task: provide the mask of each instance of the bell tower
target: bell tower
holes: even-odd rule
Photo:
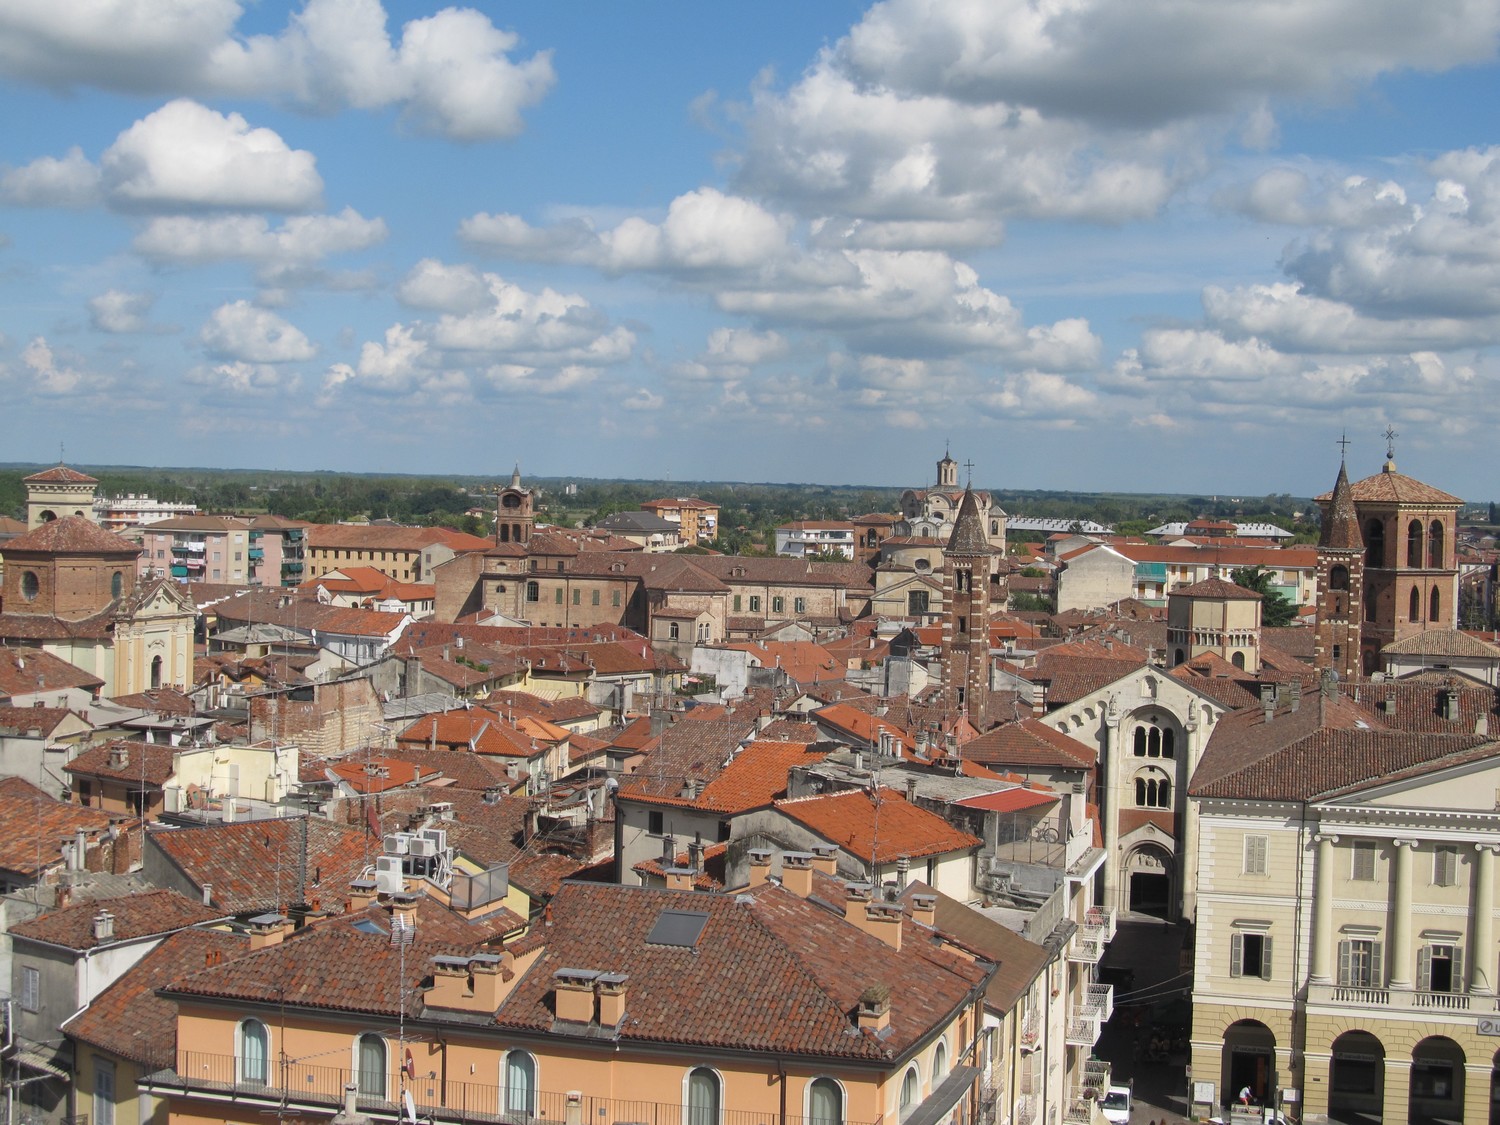
[[[1342,458],[1337,480],[1324,511],[1316,556],[1316,571],[1314,665],[1321,670],[1331,670],[1344,681],[1358,676],[1362,669],[1362,642],[1365,546],[1359,524],[1359,518],[1345,464]]]
[[[511,543],[528,544],[534,529],[534,498],[532,490],[522,486],[519,466],[517,462],[509,485],[498,492],[496,517],[495,540],[497,544]]]
[[[944,616],[942,632],[942,687],[945,710],[966,712],[981,730],[987,722],[989,682],[990,561],[993,550],[989,545],[972,488],[965,488],[951,536],[944,550]]]

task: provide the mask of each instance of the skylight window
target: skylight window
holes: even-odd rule
[[[709,916],[706,912],[666,909],[661,912],[646,939],[647,944],[692,948],[698,943]]]

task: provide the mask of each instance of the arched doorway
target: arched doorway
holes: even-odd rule
[[[1490,1083],[1490,1104],[1489,1125],[1500,1125],[1500,1050],[1497,1050],[1492,1059],[1492,1069]]]
[[[1224,1034],[1222,1076],[1225,1102],[1236,1102],[1241,1091],[1248,1088],[1251,1102],[1258,1105],[1268,1105],[1275,1096],[1277,1084],[1275,1069],[1275,1036],[1266,1025],[1256,1020],[1240,1020],[1228,1027]]]
[[[1462,1121],[1464,1114],[1465,1053],[1455,1041],[1443,1036],[1433,1036],[1422,1040],[1413,1048],[1408,1119],[1414,1125],[1444,1121]]]
[[[1329,1117],[1334,1120],[1351,1122],[1381,1115],[1383,1110],[1385,1052],[1382,1044],[1375,1036],[1363,1031],[1349,1031],[1338,1037],[1332,1045],[1329,1085]]]
[[[1154,844],[1143,844],[1132,851],[1125,861],[1125,905],[1127,910],[1165,919],[1171,917],[1173,898],[1173,857],[1165,848]]]

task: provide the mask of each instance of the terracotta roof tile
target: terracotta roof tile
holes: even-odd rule
[[[161,934],[226,918],[224,911],[205,906],[171,890],[154,890],[121,897],[80,902],[10,926],[10,933],[16,936],[80,951],[88,950],[114,942],[129,941]],[[101,941],[95,937],[94,916],[106,911],[113,916],[113,938]]]
[[[101,528],[86,517],[78,516],[66,516],[43,524],[26,534],[10,540],[3,545],[3,555],[7,557],[28,554],[66,554],[128,556],[133,559],[141,553],[141,548],[125,539]]]
[[[902,856],[916,858],[975,848],[982,842],[976,837],[955,828],[943,818],[909,802],[897,791],[885,788],[878,790],[879,814],[877,834],[876,799],[864,789],[777,801],[775,808],[856,857],[866,859],[873,854],[877,863],[890,863]]]

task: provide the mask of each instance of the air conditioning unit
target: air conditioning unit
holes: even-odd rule
[[[420,838],[431,842],[436,851],[416,854],[436,854],[447,849],[446,838],[446,829],[424,828],[418,833]]]
[[[409,854],[414,857],[435,857],[438,853],[438,849],[435,841],[424,837],[417,837],[410,840],[409,849]]]
[[[386,855],[407,855],[411,836],[406,833],[397,833],[384,837],[383,845]]]
[[[383,894],[399,894],[405,890],[405,882],[400,859],[394,856],[381,856],[376,859],[376,875],[375,879],[377,892]]]

